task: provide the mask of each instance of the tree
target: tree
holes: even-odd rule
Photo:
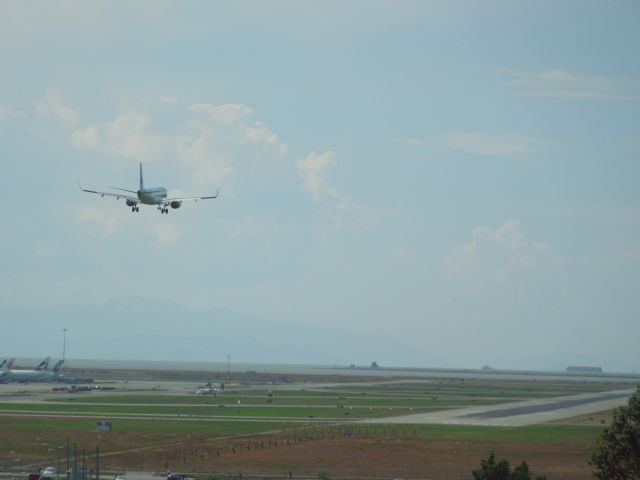
[[[597,452],[592,455],[591,463],[594,468],[594,476],[601,479],[614,480],[640,480],[640,385],[629,400],[628,405],[615,410],[611,426],[605,429],[598,440]]]
[[[529,469],[528,464],[524,461],[511,472],[509,464],[506,460],[501,460],[500,462],[496,462],[495,456],[492,452],[488,458],[489,459],[482,459],[481,464],[479,469],[472,472],[474,480],[532,480],[531,473]],[[546,480],[545,476],[540,476],[535,478],[538,480]]]
[[[509,463],[505,460],[501,460],[500,462],[496,462],[494,453],[491,453],[488,459],[482,459],[481,462],[480,469],[472,471],[474,480],[511,480],[511,473],[509,467]]]

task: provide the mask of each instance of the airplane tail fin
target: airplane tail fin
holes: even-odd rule
[[[4,371],[6,369],[7,359],[3,360],[0,364],[0,371]]]
[[[59,373],[62,368],[64,360],[59,360],[53,367],[51,370],[54,373]]]
[[[39,371],[48,370],[49,360],[50,362],[50,357],[46,357],[35,369],[37,371]]]
[[[7,370],[11,370],[13,367],[15,360],[16,359],[12,358],[8,360],[5,366],[6,371]]]
[[[143,174],[142,165],[140,161],[140,190],[141,192],[144,188],[143,178]]]

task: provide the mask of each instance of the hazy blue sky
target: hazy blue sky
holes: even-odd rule
[[[200,321],[190,324],[190,312],[227,312],[235,330],[242,330],[242,318],[252,318],[252,336],[275,322],[348,331],[389,339],[389,350],[375,356],[385,362],[433,366],[562,368],[568,364],[596,363],[610,370],[639,370],[640,303],[640,2],[555,1],[400,1],[70,2],[0,1],[0,201],[3,207],[0,243],[0,355],[59,355],[60,329],[73,322],[74,356],[104,355],[90,347],[98,333],[110,342],[108,319],[61,317],[60,312],[98,311],[104,304],[171,305],[184,313],[133,314],[121,309],[125,323],[171,341],[183,329],[212,342],[222,331]],[[184,194],[213,193],[220,187],[220,198],[161,215],[149,206],[132,215],[123,202],[82,193],[76,186],[136,188],[138,161],[143,161],[147,185],[162,185]],[[372,361],[365,339],[352,359],[341,344],[310,334],[296,356],[250,358],[265,361],[304,361],[305,346],[345,361]],[[39,314],[28,329],[52,345],[49,352],[15,324],[35,308]],[[161,356],[151,345],[139,345],[136,355],[148,358],[181,358],[178,351]],[[226,358],[224,345],[210,359]]]

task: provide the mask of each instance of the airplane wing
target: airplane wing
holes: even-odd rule
[[[167,198],[163,199],[163,203],[168,206],[172,202],[194,201],[195,202],[200,201],[198,200],[214,199],[218,198],[219,192],[214,195],[203,196],[185,197],[177,197]]]
[[[136,204],[140,203],[139,202],[139,198],[135,197],[121,193],[106,192],[90,190],[91,189],[86,189],[79,185],[80,189],[85,192],[90,193],[101,195],[102,197],[107,196],[114,197],[118,199],[125,199]]]

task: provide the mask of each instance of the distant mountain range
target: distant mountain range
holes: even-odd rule
[[[62,328],[67,328],[67,358],[91,358],[112,359],[226,362],[228,353],[236,362],[317,364],[330,365],[368,365],[375,360],[382,366],[438,366],[443,364],[441,359],[392,338],[354,332],[346,326],[342,329],[269,321],[225,310],[194,311],[170,302],[154,302],[135,298],[115,301],[100,305],[70,305],[18,310],[0,310],[0,356],[35,357],[43,356],[61,357],[63,340]]]

